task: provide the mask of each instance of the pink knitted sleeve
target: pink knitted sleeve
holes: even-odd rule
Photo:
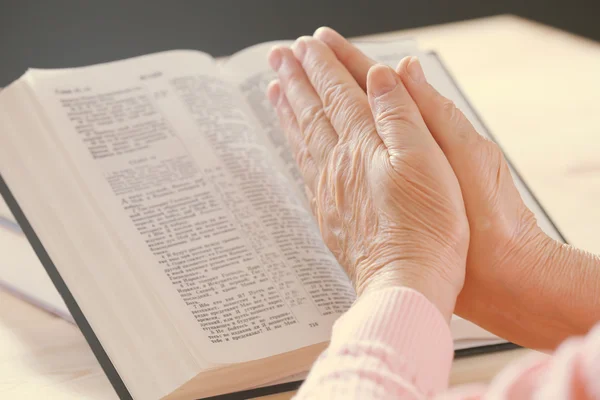
[[[536,356],[514,364],[497,376],[488,387],[481,385],[472,385],[448,389],[448,379],[453,357],[453,344],[449,328],[438,310],[421,294],[411,289],[403,288],[394,288],[372,293],[362,298],[344,315],[334,325],[331,342],[328,348],[315,363],[307,379],[296,396],[295,400],[320,399],[423,399],[428,398],[451,399],[473,399],[487,397],[503,399],[522,398],[555,398],[600,399],[600,325],[586,337],[570,339],[559,348],[553,357]]]

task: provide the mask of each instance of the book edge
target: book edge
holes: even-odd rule
[[[437,52],[433,51],[428,52],[437,59],[443,71],[452,82],[471,110],[477,119],[486,131],[490,138],[496,143],[498,143],[494,135],[475,108],[472,105],[468,98],[446,66]],[[506,162],[512,169],[517,177],[523,184],[532,197],[535,202],[539,206],[541,211],[546,218],[557,233],[560,238],[565,244],[569,243],[565,236],[554,222],[530,187],[520,173],[511,160],[510,157],[503,152]]]
[[[490,138],[497,143],[495,137],[484,121],[481,116],[465,94],[454,77],[450,72],[442,60],[441,56],[435,51],[427,52],[436,58],[442,69],[447,76],[452,82],[471,110],[478,121],[483,127]],[[455,351],[455,358],[460,358],[508,350],[520,348],[522,347],[511,342],[500,344],[475,347]],[[559,229],[529,186],[507,155],[503,152],[506,161],[512,169],[517,178],[521,181],[533,199],[537,204],[543,214],[555,230],[562,241],[568,245],[568,242],[564,235]]]
[[[131,395],[116,369],[100,342],[83,313],[38,237],[0,173],[0,192],[11,212],[15,218],[44,268],[64,301],[72,317],[84,336],[100,365],[120,399],[127,400],[133,400]]]
[[[68,309],[118,396],[126,400],[133,399],[126,386],[77,303],[29,222],[0,173],[0,192],[9,208],[57,290],[65,302]],[[203,400],[237,400],[253,398],[295,390],[299,388],[303,381],[294,381],[281,384],[273,385],[210,397]],[[455,351],[455,358],[460,358],[514,349],[521,347],[511,342],[500,344],[474,347]],[[434,51],[429,52],[436,57],[443,70],[472,110],[475,116],[485,129],[489,136],[494,139],[493,135],[483,120],[464,93],[442,61],[440,56]],[[565,237],[555,224],[532,191],[508,157],[505,155],[506,161],[513,169],[543,213],[563,241],[567,243]]]

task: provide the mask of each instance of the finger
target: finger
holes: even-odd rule
[[[292,45],[292,50],[304,69],[309,80],[322,101],[324,111],[342,141],[350,139],[373,140],[380,141],[374,131],[374,124],[368,108],[368,101],[365,93],[356,82],[352,76],[336,57],[329,47],[319,40],[312,37],[301,37]]]
[[[435,143],[422,118],[416,105],[397,74],[388,66],[378,64],[370,69],[367,78],[367,85],[370,104],[377,128],[378,133],[387,148],[391,159],[396,159],[411,150],[431,148]]]
[[[339,61],[343,64],[363,90],[366,91],[367,74],[369,70],[376,62],[367,56],[336,31],[327,27],[321,27],[315,31],[313,36],[328,45],[334,53]]]
[[[315,196],[310,188],[306,185],[305,186],[305,194],[311,209],[312,215],[316,216],[318,211],[317,206],[317,201]]]
[[[289,48],[279,47],[272,50],[269,56],[269,61],[273,69],[277,71],[280,82],[280,86],[285,95],[293,113],[303,139],[317,166],[321,165],[327,158],[338,139],[335,131],[324,112],[322,102],[309,81],[304,71]]]
[[[428,83],[418,57],[409,57],[401,62],[397,68],[398,75],[418,107],[420,112],[432,135],[443,151],[457,174],[462,170],[472,176],[471,166],[468,165],[473,157],[482,152],[474,151],[477,147],[481,150],[483,146],[489,146],[494,144],[480,135],[461,111],[455,105],[452,101],[444,97],[432,86]]]
[[[480,135],[461,111],[456,107],[452,101],[444,97],[434,88],[427,81],[419,60],[415,56],[401,62],[397,69],[400,78],[417,105],[433,137],[446,156],[456,175],[462,190],[468,214],[484,212],[490,203],[495,204],[499,201],[504,204],[511,205],[510,210],[518,210],[521,200],[501,151],[496,144]],[[485,201],[499,195],[503,198],[489,202]]]
[[[476,131],[461,111],[456,108],[453,102],[443,96],[427,82],[423,69],[417,57],[408,57],[400,62],[397,68],[397,73],[417,105],[426,123],[430,128],[433,136],[447,156],[453,156],[459,149],[462,157],[464,145],[478,141],[482,138]]]
[[[267,91],[267,95],[270,101],[276,110],[281,125],[286,134],[290,147],[306,185],[309,190],[314,191],[317,180],[318,170],[313,159],[306,146],[299,127],[292,109],[285,95],[281,90],[279,81],[274,81],[269,84]]]

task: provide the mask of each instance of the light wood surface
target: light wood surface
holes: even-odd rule
[[[600,253],[600,242],[594,229],[600,225],[600,129],[600,44],[512,16],[500,16],[491,18],[380,35],[375,38],[389,39],[407,35],[416,38],[421,46],[438,52],[490,129],[531,188],[571,243],[596,253]],[[81,334],[75,326],[43,312],[0,290],[0,399],[112,399],[116,396]],[[451,383],[486,382],[505,364],[531,351],[520,350],[458,360],[454,362]],[[289,398],[291,393],[267,397],[271,400]]]

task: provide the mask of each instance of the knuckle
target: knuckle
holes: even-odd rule
[[[303,107],[299,114],[299,125],[301,130],[307,135],[316,130],[318,125],[324,117],[324,109],[319,105],[315,105],[314,104]]]
[[[315,38],[316,37],[305,35],[307,36],[302,36],[298,39],[301,40],[305,43],[307,50],[307,54],[312,54],[308,52],[315,51],[319,52],[321,42],[320,40]]]
[[[305,194],[307,199],[311,201],[315,200],[315,196],[312,191],[311,187],[310,187],[306,184],[305,183],[304,188]]]
[[[305,171],[308,167],[308,158],[310,157],[306,148],[300,148],[295,154],[295,160],[301,171],[305,172]]]
[[[475,162],[474,169],[478,175],[484,177],[485,181],[493,182],[497,184],[502,180],[502,176],[506,173],[510,174],[508,171],[508,165],[504,160],[503,154],[499,146],[490,140],[478,135],[479,137],[476,142],[474,154],[475,156]]]
[[[309,164],[307,163],[301,172],[303,177],[304,182],[306,186],[313,187],[315,183],[316,177],[316,171],[311,164],[311,168],[308,167]]]
[[[318,215],[318,210],[319,210],[316,199],[314,197],[309,199],[311,210],[313,215],[316,216]]]
[[[401,170],[408,176],[419,176],[422,171],[426,170],[431,163],[431,152],[423,148],[416,147],[406,151],[395,153],[393,156],[392,162],[396,170]]]
[[[286,132],[287,140],[288,144],[293,155],[295,156],[302,146],[302,138],[301,138],[299,133],[295,130],[287,130]]]
[[[319,40],[311,36],[301,37],[306,47],[306,52],[303,61],[306,66],[311,69],[317,74],[328,71],[330,64],[328,57],[326,57],[326,45]]]
[[[351,174],[354,169],[355,165],[353,154],[358,150],[349,143],[343,145],[339,145],[335,148],[331,158],[332,158],[330,172],[330,183],[337,185],[342,188],[346,188]]]
[[[476,141],[476,145],[480,148],[482,153],[487,157],[495,160],[503,158],[503,154],[499,146],[494,142],[480,135],[476,135],[479,137]]]
[[[284,88],[284,91],[288,100],[292,103],[297,100],[293,99],[300,99],[304,97],[307,90],[311,85],[306,82],[306,78],[303,76],[301,71],[292,71],[288,73],[286,78],[282,80]]]
[[[300,83],[302,75],[302,68],[291,67],[293,68],[281,68],[279,72],[281,76],[281,83],[286,86],[290,87],[298,85]]]
[[[322,95],[321,96],[324,110],[334,110],[339,108],[341,103],[341,99],[347,85],[342,82],[332,82],[325,85],[321,91]]]
[[[487,153],[485,154],[494,155],[501,153],[500,147],[494,142],[478,134],[477,135],[477,139],[473,141],[473,147],[476,147],[478,152]]]
[[[279,113],[280,120],[281,119],[287,123],[289,123],[293,114],[291,110],[283,104],[280,104],[277,110]]]
[[[458,114],[458,111],[456,106],[454,102],[451,100],[441,96],[440,97],[442,113],[444,116],[446,120],[455,121],[459,118],[457,114]]]
[[[412,111],[408,105],[404,103],[399,103],[393,104],[386,103],[382,104],[379,104],[377,108],[377,115],[376,117],[377,121],[394,120],[401,120],[408,119]]]
[[[362,134],[370,131],[373,127],[373,120],[371,116],[370,110],[358,101],[341,96],[338,99],[328,106],[323,107],[326,116],[331,122],[335,128],[341,140],[345,140],[350,137],[363,136]]]
[[[310,156],[306,151],[304,154],[296,155],[296,160],[298,164],[300,173],[305,184],[309,188],[313,187],[317,178],[317,171],[314,163]]]
[[[295,129],[294,117],[293,113],[290,109],[286,107],[282,107],[279,111],[279,117],[281,124],[283,128],[288,134],[292,134],[292,133]]]
[[[396,130],[413,130],[418,128],[416,121],[416,113],[409,105],[403,104],[397,104],[388,106],[379,109],[376,118],[376,123],[383,129],[392,128]]]
[[[438,94],[440,103],[441,113],[443,120],[448,122],[450,127],[454,130],[457,137],[464,141],[469,141],[474,136],[479,136],[474,130],[470,123],[453,101]]]

